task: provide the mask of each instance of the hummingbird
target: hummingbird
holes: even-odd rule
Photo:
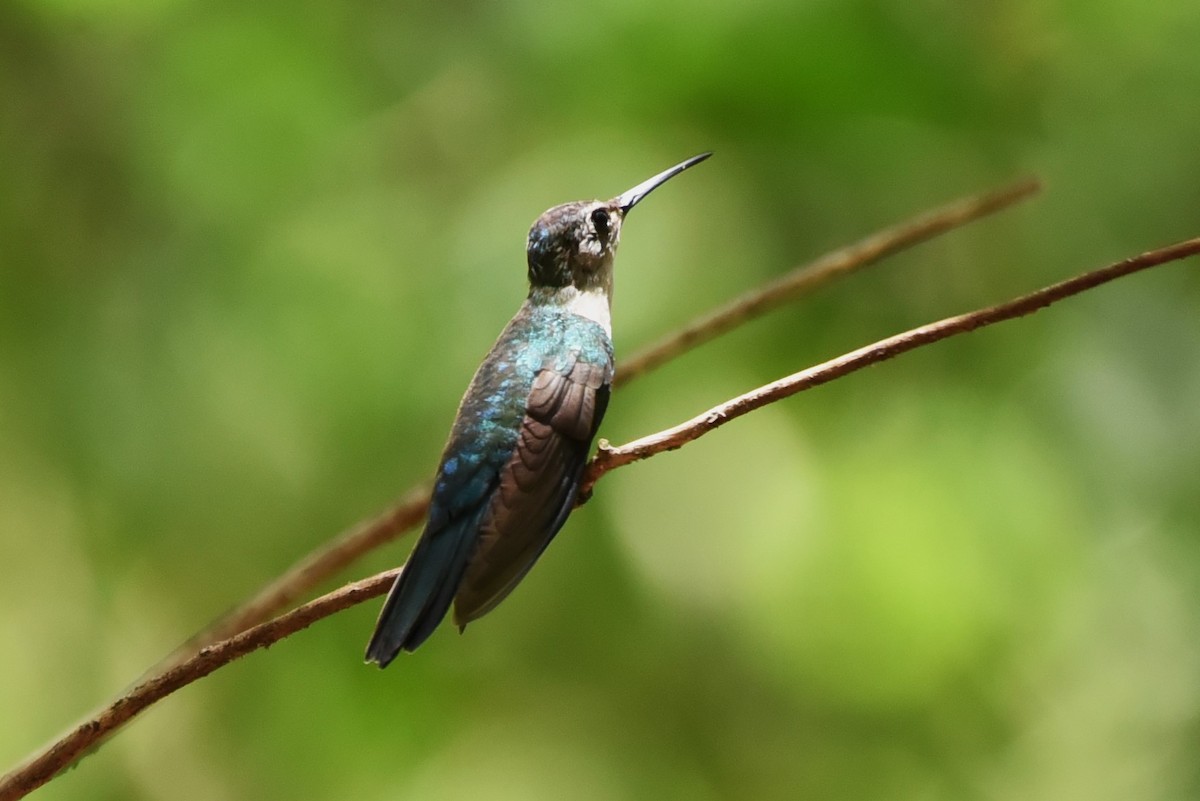
[[[661,184],[712,155],[705,152],[665,170],[612,199],[570,202],[547,210],[533,223],[526,242],[529,294],[480,365],[462,398],[436,473],[426,525],[407,562],[388,594],[366,652],[366,660],[385,668],[401,650],[413,652],[432,634],[454,602],[454,622],[461,630],[496,607],[515,588],[553,539],[574,507],[593,439],[607,408],[614,371],[610,306],[613,282],[613,265],[623,223],[631,210]]]

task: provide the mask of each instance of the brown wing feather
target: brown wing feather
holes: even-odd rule
[[[485,614],[506,597],[530,568],[560,528],[574,504],[580,478],[593,437],[607,402],[609,372],[607,367],[576,363],[567,375],[546,369],[540,371],[533,382],[518,442],[508,463],[500,474],[499,485],[480,527],[478,543],[455,599],[455,622],[460,626]]]

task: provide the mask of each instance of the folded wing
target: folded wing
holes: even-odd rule
[[[597,364],[577,360],[566,369],[556,370],[547,365],[536,375],[526,405],[526,412],[513,453],[500,473],[497,487],[480,521],[479,538],[455,598],[455,622],[461,627],[489,612],[510,593],[536,561],[564,523],[574,505],[590,445],[607,405],[612,374],[611,363]]]

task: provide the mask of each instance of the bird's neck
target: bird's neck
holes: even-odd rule
[[[553,288],[545,287],[535,287],[530,290],[528,301],[532,306],[547,306],[561,309],[592,321],[601,326],[611,339],[612,334],[611,319],[611,279],[607,285],[599,283],[581,288],[573,285]]]

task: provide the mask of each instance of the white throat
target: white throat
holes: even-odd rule
[[[581,290],[570,286],[566,291],[571,293],[566,299],[565,307],[567,311],[593,321],[602,327],[611,339],[612,335],[610,299],[608,292],[599,287],[593,287]]]

